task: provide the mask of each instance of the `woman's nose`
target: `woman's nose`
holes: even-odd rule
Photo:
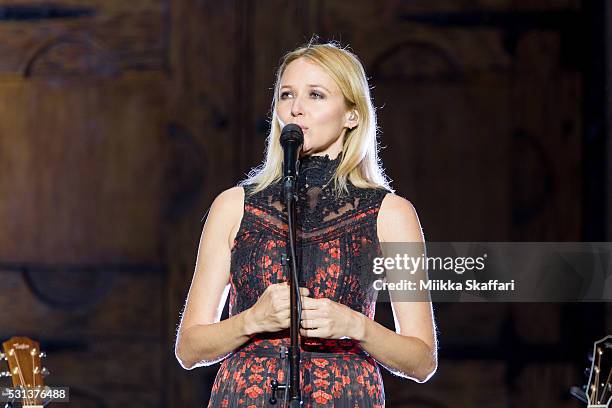
[[[293,100],[291,108],[291,115],[295,117],[304,114],[303,107],[300,96],[293,99]]]

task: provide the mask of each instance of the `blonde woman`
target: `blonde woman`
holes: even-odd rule
[[[379,163],[376,119],[363,66],[355,55],[334,43],[320,44],[310,43],[285,55],[277,72],[272,109],[272,126],[268,138],[265,162],[237,187],[224,191],[213,202],[202,234],[194,275],[177,337],[176,356],[183,367],[189,369],[222,361],[213,386],[209,407],[269,407],[270,381],[287,382],[288,359],[282,354],[289,346],[290,315],[288,277],[281,263],[287,240],[286,214],[281,187],[283,153],[278,139],[283,126],[290,123],[301,126],[305,139],[300,160],[297,213],[298,261],[301,269],[300,290],[303,305],[300,331],[302,396],[305,407],[384,407],[385,396],[379,364],[399,376],[423,382],[432,376],[437,366],[436,339],[431,304],[427,302],[394,302],[395,333],[374,321],[377,292],[360,278],[371,257],[381,253],[380,242],[424,242],[417,215],[411,203],[393,193]],[[230,318],[219,321],[229,291]],[[278,407],[285,406],[280,394]]]

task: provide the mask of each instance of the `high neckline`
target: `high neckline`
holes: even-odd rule
[[[342,156],[341,152],[335,159],[330,159],[328,154],[317,156],[310,155],[300,158],[300,166],[298,179],[301,183],[309,186],[322,186],[328,184],[340,163]]]
[[[322,155],[312,155],[304,156],[300,158],[300,162],[304,165],[309,165],[307,164],[314,163],[327,164],[331,162],[338,162],[338,164],[341,158],[342,154],[343,153],[339,153],[336,157],[337,158],[331,159],[328,154]]]

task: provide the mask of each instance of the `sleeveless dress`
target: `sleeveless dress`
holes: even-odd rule
[[[300,286],[310,289],[310,297],[331,299],[374,319],[377,292],[372,288],[372,258],[381,254],[376,227],[377,216],[387,189],[359,189],[349,182],[349,194],[338,197],[333,194],[333,175],[342,158],[332,159],[327,156],[309,156],[302,158],[297,181],[296,260],[301,267]],[[287,272],[281,261],[286,250],[287,220],[280,182],[250,196],[251,186],[245,185],[244,214],[231,251],[230,295],[229,314],[233,316],[251,307],[269,285],[287,281]],[[361,348],[358,341],[348,339],[325,339],[300,336],[301,360],[301,391],[304,407],[337,407],[363,408],[384,406],[384,387],[378,363]],[[271,390],[270,381],[275,379],[282,383],[288,382],[289,360],[285,353],[290,344],[289,329],[274,333],[258,333],[223,360],[214,382],[208,407],[284,407],[284,390],[277,390],[277,405],[270,405]]]

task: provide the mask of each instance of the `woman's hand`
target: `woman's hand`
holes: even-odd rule
[[[263,332],[276,332],[290,327],[290,299],[289,284],[286,282],[269,285],[254,305],[245,311],[245,329],[248,335]],[[308,288],[300,288],[300,295],[306,297],[309,293]]]
[[[305,337],[313,337],[331,339],[339,339],[345,337],[350,337],[351,339],[360,340],[363,335],[364,327],[364,315],[344,305],[326,298],[321,298],[317,299],[306,297],[302,297],[302,316],[300,334]]]

